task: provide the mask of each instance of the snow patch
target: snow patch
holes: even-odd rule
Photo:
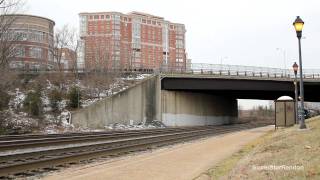
[[[15,97],[13,99],[12,97],[9,103],[9,106],[14,109],[16,110],[22,108],[23,106],[23,102],[26,97],[26,95],[22,92],[18,89],[20,88],[16,88],[14,93],[9,92],[9,96],[10,95]]]
[[[107,129],[112,130],[133,130],[148,129],[161,128],[165,128],[166,126],[160,121],[155,120],[149,123],[140,123],[135,125],[133,124],[133,120],[128,121],[131,123],[127,124],[123,124],[119,123],[110,124],[104,127]]]
[[[38,124],[38,121],[39,120],[28,117],[28,114],[24,112],[15,112],[11,109],[4,111],[1,112],[1,114],[4,118],[2,122],[2,126],[5,127],[9,134],[16,133],[24,133],[31,132],[34,126],[35,128]]]
[[[101,99],[99,98],[93,98],[95,99],[91,99],[81,100],[81,107],[86,107],[91,105]]]
[[[136,76],[134,75],[130,75],[126,77],[122,78],[122,80],[142,80],[146,78],[151,76],[153,74],[137,74]]]
[[[52,110],[52,108],[50,106],[50,101],[46,93],[45,92],[41,92],[41,99],[43,106],[44,113],[45,112],[47,112]]]

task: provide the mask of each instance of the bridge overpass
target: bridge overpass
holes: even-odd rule
[[[281,96],[286,95],[294,97],[294,78],[276,78],[254,77],[228,76],[215,76],[203,74],[165,74],[161,76],[161,90],[179,91],[183,91],[203,93],[208,93],[221,96],[229,97],[237,99],[249,99],[270,100],[274,100]],[[320,79],[304,79],[305,97],[306,101],[316,102],[320,102]]]
[[[231,66],[227,68],[195,68],[184,71],[172,71],[168,69],[157,72],[154,77],[147,80],[102,102],[96,104],[95,107],[89,107],[83,112],[74,114],[72,119],[77,119],[76,124],[84,124],[89,127],[104,126],[110,123],[127,123],[132,122],[137,123],[142,121],[160,120],[168,126],[181,126],[202,125],[225,124],[237,122],[238,108],[237,99],[251,99],[274,100],[281,96],[286,95],[294,97],[294,76],[292,72],[283,69]],[[308,101],[320,102],[320,97],[317,93],[320,89],[320,71],[312,70],[305,70],[304,78],[305,86],[305,100]]]
[[[281,96],[286,95],[294,97],[294,84],[295,78],[292,70],[286,69],[248,66],[230,65],[198,64],[192,64],[189,70],[185,71],[170,71],[170,69],[161,73],[161,89],[166,90],[186,91],[208,93],[240,99],[249,99],[274,100]],[[320,102],[320,97],[318,93],[320,89],[320,69],[304,69],[304,75],[305,101],[313,101]]]
[[[257,67],[246,66],[210,65],[199,64],[194,66],[186,72],[168,71],[161,72],[161,103],[162,121],[167,124],[172,125],[191,125],[231,123],[237,121],[237,99],[248,99],[275,100],[281,96],[285,95],[294,97],[294,84],[295,78],[293,72],[289,70],[273,68]],[[320,70],[304,70],[304,75],[305,101],[320,102],[320,95],[317,93],[320,92]]]

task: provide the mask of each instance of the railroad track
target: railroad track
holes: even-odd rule
[[[38,135],[34,136],[30,135],[17,137],[17,136],[12,137],[8,136],[9,141],[4,138],[0,139],[0,152],[11,150],[20,149],[33,148],[46,146],[63,145],[73,143],[82,143],[94,141],[99,141],[115,139],[119,139],[129,137],[135,137],[144,136],[152,134],[159,134],[164,133],[177,132],[187,130],[191,128],[165,128],[167,129],[161,128],[163,129],[151,129],[143,130],[121,131],[100,132],[96,133],[82,133],[66,134]],[[196,127],[193,129],[202,128],[200,127]]]
[[[62,168],[68,164],[81,163],[91,161],[100,158],[106,158],[148,149],[190,140],[210,135],[217,135],[252,128],[251,124],[244,124],[240,125],[216,126],[189,127],[187,128],[168,128],[141,130],[125,131],[119,131],[92,133],[78,133],[66,134],[44,135],[9,136],[0,136],[0,179],[7,179],[25,176],[31,176],[42,172],[54,170]]]

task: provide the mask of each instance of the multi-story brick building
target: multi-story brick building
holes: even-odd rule
[[[124,14],[117,12],[98,12],[96,13],[80,13],[80,37],[82,43],[80,47],[81,51],[79,53],[80,63],[84,64],[86,68],[127,69],[149,69],[170,68],[170,70],[186,70],[185,27],[183,24],[171,23],[163,18],[144,13],[134,12]]]
[[[13,48],[14,52],[9,56],[10,60],[10,68],[16,68],[39,69],[41,68],[46,69],[51,69],[54,65],[52,52],[54,43],[53,40],[53,30],[55,22],[49,19],[37,16],[20,14],[16,14],[14,15],[6,15],[2,17],[3,20],[8,21],[12,21],[9,28],[6,33],[6,36],[2,36],[2,40],[8,43],[12,43],[11,47]]]

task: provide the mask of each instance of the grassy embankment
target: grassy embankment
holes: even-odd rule
[[[307,124],[308,130],[298,130],[298,125],[290,128],[280,129],[276,131],[272,131],[252,142],[244,147],[239,151],[219,164],[210,169],[206,172],[202,174],[202,177],[208,177],[208,179],[258,179],[256,180],[266,179],[320,179],[320,116],[307,120]]]

